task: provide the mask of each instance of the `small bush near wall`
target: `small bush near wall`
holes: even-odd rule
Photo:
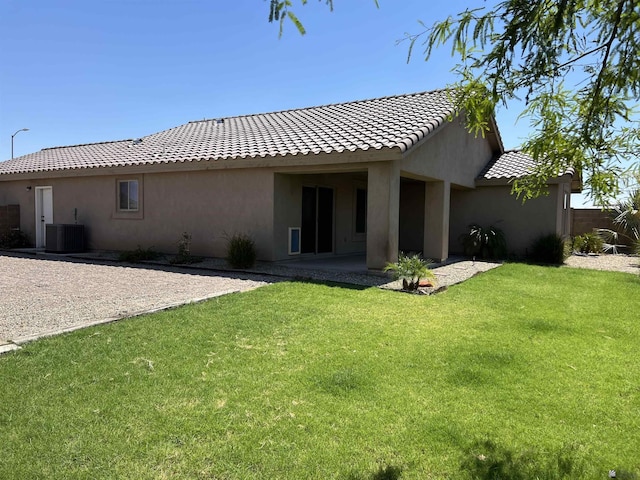
[[[600,253],[603,251],[604,243],[602,239],[598,234],[594,233],[585,233],[574,238],[573,243],[573,250],[577,252],[584,253]]]
[[[0,238],[4,237],[4,236],[9,234],[13,231],[20,229],[20,205],[0,205]]]
[[[248,235],[242,234],[235,234],[227,239],[227,261],[232,268],[249,268],[254,265],[257,257],[255,246],[255,242]]]
[[[10,249],[27,247],[31,246],[31,242],[27,234],[19,230],[12,230],[10,232],[0,236],[0,248]]]
[[[502,259],[507,257],[507,246],[503,231],[493,226],[485,227],[474,224],[469,226],[469,233],[461,235],[460,240],[463,245],[465,255],[485,259]]]
[[[202,258],[191,255],[191,244],[192,238],[191,234],[187,232],[183,232],[179,241],[178,242],[178,248],[177,255],[170,260],[170,264],[191,264],[201,262]]]
[[[533,244],[531,250],[530,258],[533,262],[545,264],[562,265],[570,254],[570,244],[557,234],[550,234],[539,237]]]
[[[435,275],[427,266],[433,261],[429,259],[422,259],[418,253],[410,256],[400,252],[398,261],[394,263],[388,263],[384,269],[384,272],[391,271],[395,280],[402,280],[403,290],[410,291],[417,291],[420,286],[421,279],[429,279],[435,283]]]
[[[139,246],[135,250],[131,251],[127,251],[121,252],[118,259],[122,262],[135,263],[156,260],[162,255],[151,248],[152,247],[145,249]]]

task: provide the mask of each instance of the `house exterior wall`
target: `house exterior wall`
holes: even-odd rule
[[[490,139],[469,134],[461,120],[457,119],[445,124],[412,151],[400,161],[401,176],[405,178],[400,194],[400,249],[406,251],[422,251],[424,256],[439,261],[446,259],[449,255],[450,237],[450,215],[454,214],[450,198],[452,186],[474,189],[478,175],[496,153]],[[421,184],[413,185],[405,179],[420,180]]]
[[[471,188],[475,188],[475,181],[478,175],[493,156],[494,152],[488,140],[468,133],[459,119],[445,124],[433,135],[401,161],[400,166],[402,175],[422,179],[446,180],[452,184]]]
[[[469,224],[477,224],[484,227],[492,225],[504,231],[508,252],[518,255],[525,255],[535,240],[541,235],[556,233],[563,236],[565,225],[562,217],[569,212],[564,210],[564,192],[567,184],[549,185],[549,195],[530,200],[524,203],[511,194],[511,186],[485,186],[472,190],[452,189],[451,195],[450,250],[454,253],[463,253],[460,237],[468,233]]]
[[[341,254],[364,253],[366,249],[366,234],[356,234],[355,229],[355,206],[356,188],[367,188],[366,172],[348,173],[292,174],[279,173],[275,174],[274,183],[275,198],[274,203],[274,260],[296,259],[298,255],[288,255],[288,237],[289,227],[300,227],[302,211],[302,187],[328,187],[334,189],[334,254]]]
[[[333,189],[333,254],[367,253],[368,268],[379,269],[397,258],[398,249],[423,252],[425,256],[440,260],[462,250],[458,237],[467,232],[469,224],[494,225],[505,232],[510,252],[523,254],[536,237],[545,233],[567,233],[570,226],[566,200],[569,183],[551,184],[549,196],[523,203],[510,195],[510,187],[496,184],[476,185],[478,175],[496,153],[496,138],[473,137],[457,119],[441,126],[406,154],[398,148],[336,153],[229,160],[144,165],[16,175],[9,181],[0,178],[0,204],[20,204],[20,226],[31,238],[35,238],[35,192],[37,186],[51,186],[53,190],[53,223],[74,223],[76,210],[78,223],[85,224],[89,249],[132,250],[139,246],[173,254],[184,231],[192,236],[191,252],[196,255],[223,257],[226,253],[226,238],[235,233],[247,233],[254,239],[259,260],[282,260],[294,258],[288,251],[289,227],[301,227],[303,187],[329,187]],[[117,181],[131,179],[139,180],[141,206],[136,212],[122,212],[117,209]],[[366,233],[355,232],[356,188],[367,189]]]
[[[447,259],[449,255],[449,245],[451,206],[451,184],[446,181],[438,181],[426,183],[425,206],[425,222],[424,245],[423,254],[425,258],[429,258],[438,261],[443,261]]]
[[[20,205],[0,205],[0,238],[5,235],[9,234],[15,229],[19,229],[20,225]]]
[[[402,179],[400,187],[399,239],[399,249],[405,253],[414,252],[422,252],[424,243],[425,200],[425,183],[421,182]]]
[[[0,187],[4,201],[21,205],[21,228],[33,239],[35,235],[35,186],[51,186],[53,190],[53,223],[74,223],[74,212],[77,208],[77,222],[85,225],[88,249],[129,250],[139,246],[167,253],[175,253],[181,234],[186,231],[192,235],[192,254],[222,257],[226,254],[226,235],[245,232],[255,239],[259,259],[271,260],[273,256],[273,173],[270,169],[258,170],[224,170],[134,174],[114,175],[52,178],[33,181],[1,182]],[[138,212],[117,212],[117,181],[123,179],[139,179],[141,204]],[[33,190],[27,191],[26,186],[31,186]]]
[[[19,226],[20,230],[24,233],[31,239],[32,243],[35,241],[35,186],[40,185],[30,181],[22,180],[9,182],[0,182],[0,204],[15,204],[20,205]],[[27,187],[31,187],[28,191]]]
[[[398,162],[379,162],[368,167],[367,187],[368,193],[367,216],[367,243],[366,260],[368,269],[383,269],[388,262],[396,262],[398,258],[400,191],[400,171]]]

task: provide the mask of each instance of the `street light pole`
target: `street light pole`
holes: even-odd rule
[[[27,131],[30,129],[26,128],[22,128],[14,133],[15,134],[11,135],[11,159],[15,158],[14,157],[14,137],[19,133],[23,131]]]

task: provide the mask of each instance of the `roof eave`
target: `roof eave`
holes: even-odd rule
[[[0,181],[34,180],[43,179],[132,174],[224,169],[272,168],[313,167],[320,165],[333,166],[341,164],[357,164],[373,162],[398,160],[403,157],[399,147],[384,147],[380,149],[373,149],[349,151],[320,152],[316,154],[283,155],[250,157],[242,158],[236,157],[225,159],[195,159],[184,161],[161,161],[150,163],[88,167],[0,174]]]
[[[554,185],[564,183],[571,183],[571,193],[580,193],[582,185],[581,179],[576,179],[576,175],[571,172],[568,172],[558,177],[547,179],[547,185]],[[511,186],[515,180],[525,177],[523,176],[520,177],[507,177],[485,178],[480,177],[476,179],[475,183],[477,187],[486,186]],[[580,190],[575,190],[576,187],[579,183]]]
[[[583,189],[583,183],[581,171],[572,168],[566,171],[568,172],[565,174],[571,176],[571,193],[582,193]]]
[[[500,154],[505,154],[505,149],[498,126],[495,117],[491,116],[489,120],[490,126],[489,133],[486,135],[494,151]]]

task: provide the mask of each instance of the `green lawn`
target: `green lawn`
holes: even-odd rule
[[[23,350],[0,357],[0,478],[54,478],[351,479],[513,479],[608,478],[608,470],[617,469],[619,478],[637,478],[640,473],[640,372],[639,277],[627,274],[509,264],[430,297],[386,291],[300,283],[283,283],[186,307],[85,330],[28,344]]]

